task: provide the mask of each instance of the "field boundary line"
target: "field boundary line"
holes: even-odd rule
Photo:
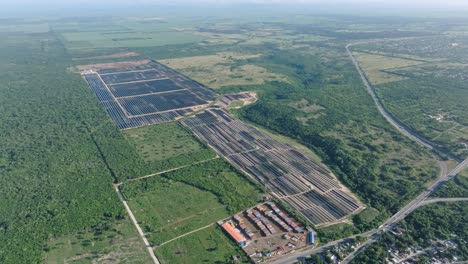
[[[126,84],[135,83],[147,82],[152,81],[165,80],[170,79],[166,77],[163,77],[159,78],[149,79],[139,80],[124,82],[116,83],[108,84],[112,86],[117,85],[122,85]]]
[[[190,109],[195,110],[192,108],[196,108],[200,107],[202,111],[211,105],[208,103],[207,104],[203,104],[191,106],[179,108],[175,108],[173,109],[156,112],[148,113],[147,114],[133,115],[129,116],[129,118],[145,116],[164,113],[170,112],[173,112],[181,110]],[[182,91],[183,89],[179,90],[176,91]],[[148,95],[152,95],[150,94],[145,94]],[[189,91],[186,89],[185,89],[185,90]]]
[[[131,219],[138,232],[144,243],[152,259],[155,264],[160,264],[160,263],[154,252],[154,251],[151,245],[143,232],[143,231],[139,225],[138,222],[135,217],[124,197],[120,191],[119,185],[115,184],[114,183],[114,188],[127,211],[127,212]]]
[[[136,70],[126,71],[120,71],[109,73],[103,73],[102,76],[111,75],[119,74],[124,73],[129,73],[140,72],[155,71],[154,67],[149,69]]]
[[[130,116],[129,114],[120,103],[109,88],[108,86],[101,77],[99,73],[96,72],[97,75],[108,91],[109,93],[117,104],[121,109],[127,118],[130,118]]]
[[[177,170],[191,166],[203,163],[214,160],[220,158],[219,155],[216,155],[215,157],[190,164],[174,168],[159,172],[143,176],[135,178],[128,179],[122,182],[114,184],[117,186],[119,186],[121,185],[129,182],[136,181],[147,178],[160,175],[165,173]]]
[[[186,233],[177,237],[174,238],[160,244],[161,245],[156,246],[156,248],[163,246],[169,243],[186,236],[202,230],[210,227],[214,225],[216,223],[212,223],[208,225],[197,229]]]
[[[145,96],[161,94],[174,92],[179,91],[189,90],[186,88],[181,88],[183,89],[179,89],[166,91],[155,92],[143,94],[133,95],[123,96],[115,97],[118,99],[124,99],[128,98],[141,97]],[[171,110],[169,111],[174,111],[172,110]],[[145,115],[144,113],[143,115]],[[136,114],[135,116],[137,116]]]

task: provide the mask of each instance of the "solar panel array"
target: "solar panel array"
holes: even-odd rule
[[[278,197],[296,209],[306,218],[315,225],[325,224],[335,221],[355,212],[363,208],[353,195],[345,191],[343,187],[327,168],[312,159],[292,146],[275,140],[251,126],[233,118],[223,109],[209,109],[191,118],[183,121],[183,124],[192,129],[198,136],[206,141],[220,154],[264,185]]]
[[[213,101],[216,96],[214,92],[197,82],[190,79],[159,63],[152,61],[146,64],[121,68],[99,69],[101,70],[84,72],[83,75],[91,88],[95,93],[119,129],[127,129],[147,125],[162,123],[176,120],[201,108],[206,106]]]

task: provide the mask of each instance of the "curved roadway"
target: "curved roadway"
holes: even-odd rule
[[[468,158],[461,162],[448,174],[445,162],[439,156],[435,154],[439,162],[440,170],[440,177],[428,188],[390,218],[378,228],[358,235],[361,236],[370,238],[358,247],[355,252],[351,254],[340,263],[348,263],[369,245],[378,240],[381,232],[385,232],[394,227],[394,225],[420,206],[430,203],[441,201],[465,201],[468,199],[462,198],[458,198],[455,200],[451,198],[425,200],[441,186],[468,166]],[[362,43],[353,43],[346,45],[346,50],[361,78],[368,92],[371,96],[377,108],[382,116],[393,126],[400,132],[412,140],[431,150],[438,149],[437,145],[430,141],[423,138],[411,131],[407,129],[390,114],[383,106],[374,89],[364,72],[355,58],[349,48],[354,45]],[[310,255],[319,253],[339,243],[351,238],[358,236],[353,236],[331,242],[323,246],[316,248],[306,248],[297,251],[293,254],[286,255],[270,262],[275,264],[286,263],[291,263],[295,261],[309,257]],[[446,153],[446,155],[451,156]]]

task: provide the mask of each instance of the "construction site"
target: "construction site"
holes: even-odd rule
[[[290,216],[281,209],[273,202],[266,202],[238,213],[225,220],[218,222],[228,236],[238,244],[254,262],[262,262],[273,258],[277,256],[294,252],[295,250],[315,243],[315,234],[313,230],[306,230],[297,220]]]

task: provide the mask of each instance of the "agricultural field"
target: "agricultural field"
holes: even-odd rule
[[[153,246],[157,246],[179,236],[214,223],[229,216],[231,213],[239,211],[255,204],[261,199],[261,192],[241,174],[220,158],[210,161],[186,167],[157,176],[123,184],[121,189],[136,217],[140,222]]]
[[[144,245],[140,238],[135,231],[135,228],[128,218],[117,220],[108,224],[96,226],[89,230],[80,231],[76,233],[56,238],[50,239],[45,248],[45,252],[44,263],[50,264],[73,263],[88,263],[92,262],[109,263],[113,262],[124,263],[139,263],[143,264],[151,261]]]
[[[423,61],[411,60],[388,56],[372,54],[368,53],[360,52],[354,52],[353,54],[358,61],[361,67],[365,71],[370,82],[374,85],[376,85],[403,80],[406,79],[400,75],[390,74],[385,72],[385,70],[394,70],[400,68],[416,65],[424,63]]]
[[[287,81],[286,77],[282,75],[270,72],[266,69],[249,63],[247,60],[261,56],[261,54],[246,54],[230,52],[226,52],[213,55],[199,56],[160,60],[159,62],[177,70],[189,77],[212,88],[219,88],[225,86],[247,85],[262,84],[271,81]]]
[[[176,241],[157,248],[156,250],[159,260],[163,263],[208,263],[231,263],[233,259],[232,256],[237,256],[240,263],[249,263],[248,258],[238,245],[234,244],[226,234],[217,226],[214,225],[181,238]]]
[[[353,49],[366,52],[355,52],[360,63],[369,78],[375,86],[376,91],[386,108],[404,124],[410,128],[436,143],[443,151],[459,158],[467,157],[468,152],[468,139],[466,131],[468,124],[464,114],[468,111],[465,103],[468,97],[468,90],[464,84],[467,78],[466,64],[468,60],[462,53],[466,50],[467,39],[459,37],[448,37],[443,39],[439,37],[394,41],[383,41],[378,44],[371,43],[356,45]],[[376,56],[381,57],[380,62],[385,64],[373,68],[369,61],[368,56]],[[384,61],[396,61],[401,61],[397,67],[388,65]],[[402,58],[412,58],[414,63],[403,63]],[[387,76],[386,82],[382,82],[378,80],[379,76]],[[359,54],[365,54],[364,58]]]
[[[141,182],[130,182],[122,186],[123,193],[127,198],[130,206],[140,224],[147,234],[148,238],[154,246],[158,246],[163,243],[184,234],[215,222],[229,216],[224,205],[220,203],[214,194],[180,182],[170,180],[164,177],[155,177],[150,180],[144,180]],[[137,188],[143,184],[148,184],[148,181],[153,188],[139,193],[132,196],[130,191],[126,190]]]

